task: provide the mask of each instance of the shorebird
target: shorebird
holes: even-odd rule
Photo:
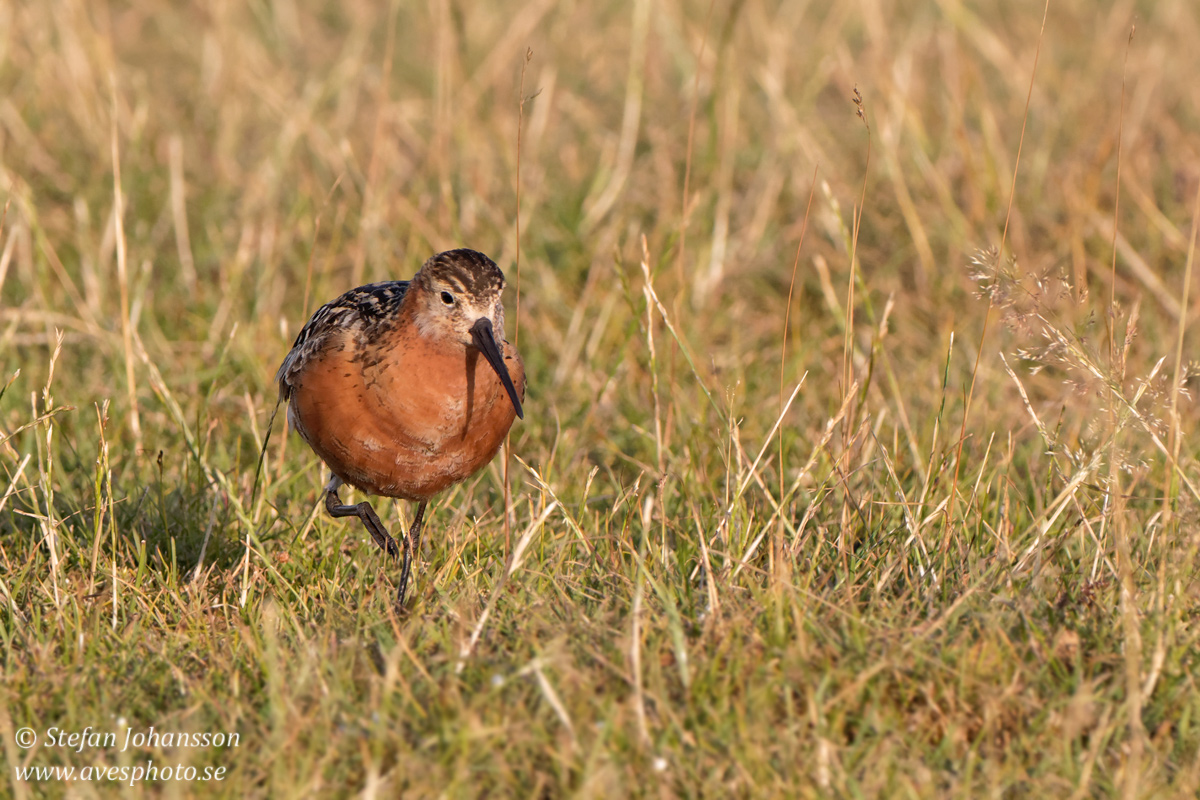
[[[344,505],[337,492],[344,483],[369,494],[415,501],[417,510],[404,538],[403,562],[397,594],[397,606],[403,606],[412,563],[419,548],[426,505],[432,496],[476,473],[496,455],[516,417],[522,418],[526,381],[523,362],[515,347],[504,339],[503,273],[489,257],[467,248],[434,254],[410,280],[373,283],[349,291],[318,309],[300,332],[276,375],[281,402],[288,402],[288,422],[333,472],[324,489],[326,510],[333,518],[358,517],[377,545],[395,560],[399,549],[368,501]]]

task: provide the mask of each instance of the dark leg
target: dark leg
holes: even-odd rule
[[[424,515],[428,501],[420,501],[417,507],[414,520],[406,535],[402,568],[397,596],[397,606],[403,608],[407,585],[410,577],[411,567],[414,557],[419,556],[420,538]]]
[[[395,541],[383,526],[372,506],[366,500],[355,505],[346,505],[341,502],[338,492],[341,482],[334,478],[327,487],[326,500],[326,510],[333,518],[354,517],[359,518],[378,546],[394,559],[399,556],[399,550]]]

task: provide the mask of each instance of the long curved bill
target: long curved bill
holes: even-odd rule
[[[490,318],[482,317],[473,324],[470,330],[474,344],[482,353],[499,377],[507,392],[513,404],[517,417],[523,419],[523,411],[521,403],[504,360],[502,352],[496,341],[492,324]]]

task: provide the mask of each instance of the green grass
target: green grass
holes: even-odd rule
[[[1200,71],[1200,13],[1188,3],[1053,3],[1040,41],[1040,3],[653,3],[630,4],[202,4],[170,10],[147,4],[0,4],[0,189],[9,204],[0,240],[0,471],[1,794],[15,796],[501,796],[1194,797],[1200,788],[1197,406],[1189,367],[1200,309],[1190,278],[1200,147],[1194,76]],[[434,503],[407,614],[391,609],[396,577],[359,525],[318,514],[325,469],[279,419],[256,487],[255,467],[276,394],[271,377],[316,305],[363,281],[409,277],[430,253],[460,244],[489,252],[509,276],[508,327],[529,367],[527,417],[513,428],[506,515],[503,458]],[[222,782],[16,780],[16,767],[136,766],[225,768]],[[237,733],[237,747],[50,747],[46,733],[47,731]],[[412,509],[381,499],[375,504],[394,531]],[[517,172],[519,81],[528,46],[521,153]],[[120,153],[121,227],[114,226],[114,144]],[[40,735],[28,750],[15,741],[24,727]],[[858,88],[871,130],[854,113]],[[521,184],[519,271],[515,220]]]

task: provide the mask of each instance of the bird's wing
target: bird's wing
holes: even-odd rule
[[[393,321],[409,286],[410,281],[389,281],[361,286],[351,290],[319,308],[301,330],[276,375],[281,399],[286,401],[290,395],[292,379],[312,357],[326,346],[329,338],[346,332],[370,338]]]

